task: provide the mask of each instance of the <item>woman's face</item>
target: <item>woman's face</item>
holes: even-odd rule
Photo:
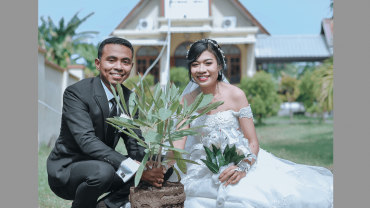
[[[209,52],[210,51],[205,50],[198,58],[196,61],[191,64],[191,74],[196,83],[201,87],[206,87],[211,86],[217,81],[218,75],[219,66],[218,65],[217,60],[213,53]]]

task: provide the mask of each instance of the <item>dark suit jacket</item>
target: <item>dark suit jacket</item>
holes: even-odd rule
[[[65,185],[68,181],[70,174],[71,164],[78,161],[89,160],[97,160],[106,162],[113,166],[116,171],[122,161],[129,157],[135,160],[142,161],[145,154],[143,147],[137,144],[137,140],[122,133],[116,135],[114,143],[113,149],[105,144],[108,125],[106,121],[109,111],[109,106],[107,98],[99,76],[96,77],[84,79],[70,86],[65,90],[63,98],[63,105],[61,126],[59,138],[57,139],[54,147],[49,156],[47,162],[48,182],[51,187],[56,187]],[[122,137],[126,146],[128,152],[128,156],[123,155],[114,150],[120,137]],[[127,105],[129,96],[132,92],[123,85],[122,86]],[[138,134],[139,138],[143,139],[140,130],[133,130]],[[138,113],[134,116],[138,118]]]

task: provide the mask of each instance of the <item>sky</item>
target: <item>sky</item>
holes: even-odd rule
[[[271,35],[288,35],[311,34],[319,34],[322,19],[327,18],[331,18],[333,14],[329,8],[330,0],[239,0],[246,8],[263,26]],[[64,18],[65,24],[69,21],[76,12],[79,12],[78,17],[81,19],[94,11],[94,14],[83,23],[79,27],[76,32],[93,31],[97,31],[100,33],[90,41],[95,44],[109,36],[112,32],[134,7],[140,0],[107,0],[103,1],[93,0],[65,0],[61,1],[51,0],[38,0],[38,25],[41,25],[40,17],[43,16],[46,21],[49,16],[55,24],[58,24],[60,19]]]

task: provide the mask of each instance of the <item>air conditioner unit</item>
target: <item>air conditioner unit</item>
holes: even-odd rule
[[[223,19],[223,28],[235,28],[236,26],[236,17],[234,16],[225,16]]]
[[[152,30],[153,28],[153,19],[148,18],[146,19],[140,19],[139,22],[138,29],[141,30]]]

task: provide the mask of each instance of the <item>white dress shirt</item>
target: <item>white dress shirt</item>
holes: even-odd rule
[[[124,182],[126,182],[135,174],[138,169],[140,165],[130,158],[128,157],[126,160],[122,161],[119,168],[116,173],[120,177],[121,177]],[[101,83],[103,87],[108,100],[109,106],[110,109],[113,103],[109,102],[114,96],[104,84],[101,80]],[[117,112],[119,108],[119,107],[117,104]],[[118,98],[120,97],[118,96],[117,96]]]

